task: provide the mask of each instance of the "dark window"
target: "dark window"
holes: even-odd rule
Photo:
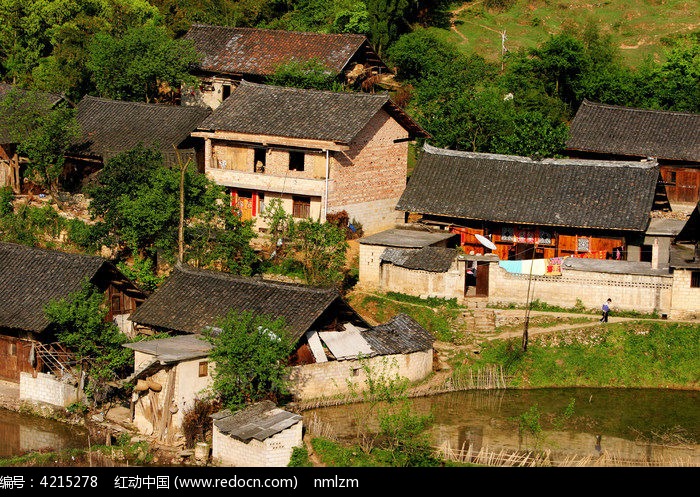
[[[289,170],[296,171],[304,171],[304,152],[297,152],[289,151]]]
[[[310,218],[310,197],[303,197],[293,196],[293,203],[292,214],[294,218]]]
[[[119,295],[113,295],[111,298],[111,308],[112,312],[117,312],[122,310],[121,301],[121,296]]]
[[[224,100],[230,96],[231,92],[231,85],[223,85],[222,88],[222,100]]]
[[[692,271],[691,274],[691,287],[694,288],[700,288],[700,271]]]
[[[254,151],[254,171],[262,173],[265,169],[266,161],[266,149],[256,148]]]
[[[204,361],[205,362],[199,362],[199,377],[204,377],[208,375],[208,362]]]

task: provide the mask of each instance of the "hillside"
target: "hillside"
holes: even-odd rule
[[[571,0],[474,0],[454,9],[452,32],[446,37],[466,51],[479,53],[490,60],[499,61],[503,45],[502,35],[505,31],[505,48],[509,51],[533,48],[547,39],[549,35],[559,33],[566,25],[582,31],[589,23],[598,26],[603,35],[610,34],[615,45],[619,47],[625,64],[635,67],[649,55],[658,61],[662,60],[667,41],[674,37],[688,34],[700,28],[697,2],[690,0],[652,0],[633,2],[621,0],[612,0],[590,3]],[[511,5],[504,8],[486,7],[490,5]]]

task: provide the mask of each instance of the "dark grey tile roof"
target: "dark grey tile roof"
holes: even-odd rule
[[[654,157],[658,159],[690,161],[700,162],[700,114],[643,109],[601,104],[584,100],[577,112],[570,126],[570,138],[566,145],[568,150],[639,157]]]
[[[140,143],[148,147],[157,147],[165,153],[173,152],[173,146],[180,146],[196,128],[199,123],[210,114],[211,109],[197,106],[182,106],[121,101],[85,96],[78,105],[77,119],[83,135],[75,147],[76,154],[97,156],[108,158],[116,154],[130,150]]]
[[[436,244],[451,239],[456,239],[460,235],[446,231],[431,231],[427,229],[416,229],[397,227],[364,237],[359,240],[360,244],[385,246],[389,247],[412,248],[420,248]]]
[[[204,70],[246,76],[268,76],[274,74],[278,66],[292,60],[300,61],[316,60],[338,75],[367,41],[365,36],[357,34],[330,34],[217,26],[193,24],[184,38],[194,41],[195,49],[204,56],[199,66]]]
[[[362,335],[376,353],[380,355],[406,354],[431,349],[436,338],[412,318],[405,314],[400,313],[387,322],[364,331]]]
[[[316,319],[335,302],[343,299],[335,288],[319,288],[264,280],[257,278],[243,277],[217,271],[197,269],[182,265],[176,267],[168,278],[131,316],[132,321],[142,325],[189,333],[200,333],[207,327],[211,327],[232,310],[247,311],[276,318],[283,318],[294,339],[298,340],[313,324]]]
[[[162,364],[191,360],[208,356],[212,348],[212,344],[200,335],[188,334],[166,338],[134,342],[123,344],[124,347],[140,352],[152,355]]]
[[[227,410],[221,411],[212,415],[213,423],[221,432],[246,443],[253,439],[262,441],[279,433],[302,421],[302,416],[276,407],[273,402],[267,400],[252,405],[242,410],[233,413]]]
[[[672,277],[669,273],[667,264],[660,263],[658,269],[653,269],[650,262],[622,261],[598,259],[592,259],[572,257],[565,257],[561,266],[563,271],[573,270],[620,274],[632,274],[662,276]]]
[[[390,101],[388,94],[371,94],[356,92],[334,92],[265,85],[242,81],[225,101],[200,123],[199,129],[226,131],[240,133],[332,141],[344,144],[349,144],[380,110],[384,109],[406,128],[413,136],[422,136],[426,133],[407,115]]]
[[[696,254],[696,249],[693,245],[687,244],[672,244],[670,247],[670,258],[669,267],[674,268],[692,270],[696,269],[700,270],[700,248]]]
[[[62,94],[50,92],[37,92],[37,97],[45,99],[46,103],[49,107],[53,107],[65,99]],[[4,99],[13,89],[21,93],[25,93],[27,91],[13,85],[5,83],[0,83],[0,100]],[[6,144],[12,142],[9,129],[0,120],[0,144]]]
[[[395,265],[409,269],[433,272],[447,272],[459,253],[454,249],[430,246],[419,249],[406,249],[388,248],[382,253],[381,258],[384,261],[390,262]]]
[[[13,328],[38,332],[44,331],[49,323],[44,314],[44,306],[54,299],[66,298],[72,293],[81,289],[84,281],[93,279],[104,265],[112,265],[103,258],[43,249],[10,243],[0,242],[0,327]]]
[[[562,159],[548,159],[537,161],[523,157],[452,151],[425,145],[412,175],[397,205],[396,210],[466,219],[538,225],[642,231],[647,227],[654,200],[659,173],[657,162],[605,161]]]

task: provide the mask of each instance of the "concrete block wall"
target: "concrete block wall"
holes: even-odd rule
[[[663,276],[619,274],[567,270],[563,270],[562,276],[549,276],[533,275],[530,287],[532,301],[536,300],[563,307],[573,307],[579,298],[586,308],[599,308],[607,298],[612,298],[612,310],[618,309],[642,312],[654,312],[667,313],[671,310],[672,287],[672,276]],[[491,263],[489,275],[489,304],[524,304],[527,295],[529,275],[509,273],[495,263]]]
[[[293,367],[290,377],[292,383],[291,392],[299,400],[305,400],[349,394],[353,391],[360,391],[365,388],[368,377],[364,365],[368,368],[372,375],[383,375],[389,378],[393,378],[398,375],[412,381],[421,380],[432,372],[433,360],[433,348],[428,350],[405,354],[372,357],[362,361],[356,360],[335,361],[298,366]]]
[[[300,421],[292,426],[262,441],[252,439],[248,443],[238,440],[220,432],[216,426],[213,427],[212,442],[212,461],[216,464],[222,466],[247,467],[286,467],[290,460],[294,447],[302,446],[302,422]]]
[[[385,291],[391,291],[425,297],[447,298],[448,299],[464,297],[464,285],[465,277],[463,271],[461,273],[456,263],[446,272],[442,273],[409,269],[389,264],[382,264],[381,269],[381,279],[380,290]]]
[[[700,318],[700,288],[695,288],[691,287],[691,280],[692,270],[686,270],[675,268],[673,274],[672,306],[670,316],[672,319],[696,319]]]
[[[24,400],[37,402],[41,402],[61,407],[66,407],[84,398],[83,392],[76,386],[63,382],[54,375],[45,373],[38,373],[35,378],[31,373],[20,372],[20,400]]]

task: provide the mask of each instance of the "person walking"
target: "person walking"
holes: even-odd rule
[[[603,322],[607,323],[608,321],[608,317],[610,310],[611,300],[609,297],[606,302],[602,305],[602,316],[599,322]]]

